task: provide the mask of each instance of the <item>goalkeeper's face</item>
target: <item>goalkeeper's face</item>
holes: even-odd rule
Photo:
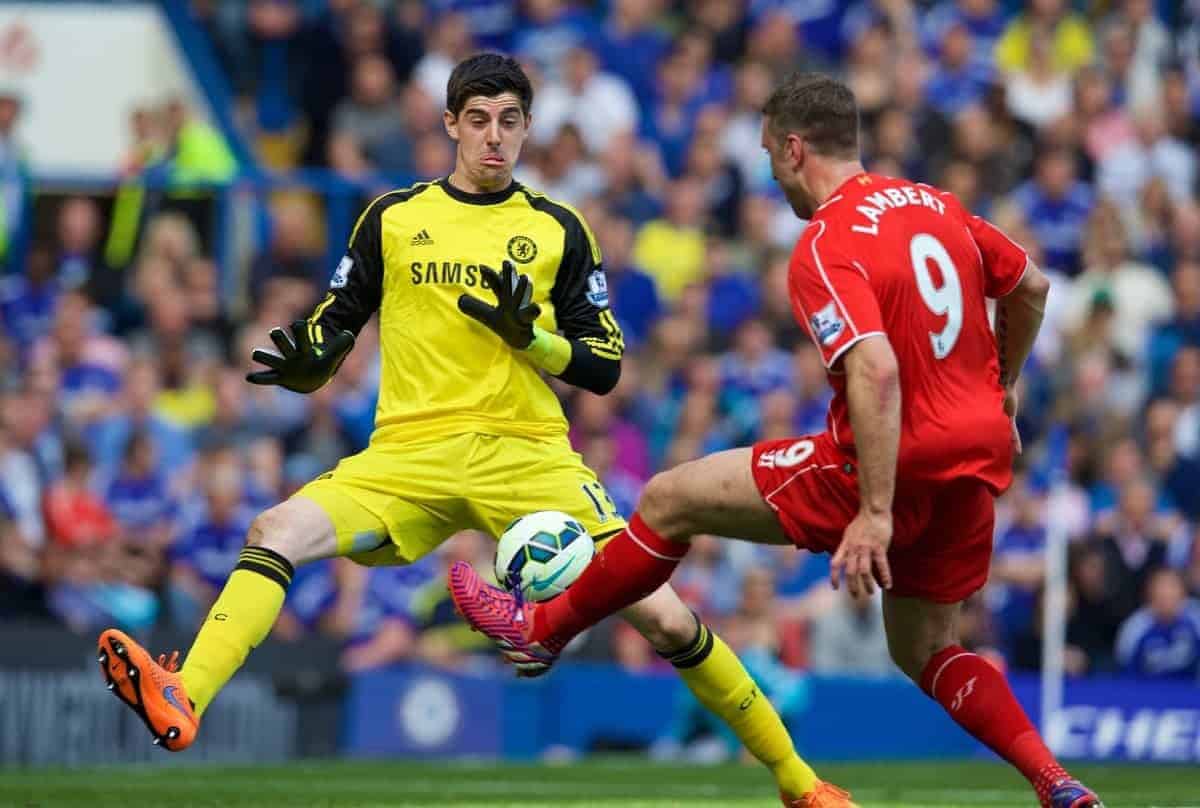
[[[516,93],[505,92],[495,96],[476,96],[469,98],[457,116],[447,110],[443,116],[447,132],[457,144],[456,168],[455,173],[470,181],[478,191],[489,191],[502,189],[510,183],[514,168],[529,130],[530,119],[524,113]]]

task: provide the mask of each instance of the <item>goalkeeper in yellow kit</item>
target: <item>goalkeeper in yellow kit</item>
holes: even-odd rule
[[[328,293],[307,320],[270,332],[279,354],[256,350],[253,357],[267,367],[247,379],[307,393],[319,388],[335,373],[365,322],[378,310],[382,374],[375,428],[369,446],[254,520],[236,566],[198,633],[181,669],[150,655],[125,634],[111,628],[98,639],[101,669],[112,690],[143,718],[158,744],[176,752],[192,744],[205,708],[274,625],[296,565],[339,554],[368,565],[412,563],[460,529],[475,528],[496,536],[517,516],[542,509],[574,514],[599,541],[625,527],[600,482],[569,445],[564,415],[542,372],[603,395],[618,382],[623,341],[609,306],[600,253],[579,213],[513,181],[512,173],[530,125],[531,84],[515,60],[483,53],[459,63],[448,82],[445,127],[457,146],[456,166],[450,177],[382,195],[370,204],[357,223]],[[800,800],[814,788],[814,773],[797,755],[782,723],[731,651],[687,609],[672,590],[666,586],[624,614],[677,669],[700,701],[727,721],[753,754],[770,767],[788,801]]]

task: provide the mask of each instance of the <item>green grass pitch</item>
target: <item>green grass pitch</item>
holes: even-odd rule
[[[399,762],[304,762],[278,767],[223,768],[187,765],[71,770],[0,770],[0,805],[28,808],[58,806],[172,806],[322,806],[417,806],[463,808],[467,806],[649,808],[704,806],[711,808],[751,808],[777,806],[766,772],[754,766],[737,765],[706,767],[659,766],[632,759],[604,759],[562,766]],[[851,789],[862,808],[1005,808],[1035,806],[1031,792],[1016,774],[996,763],[888,763],[818,766],[823,777]],[[1109,808],[1200,808],[1200,771],[1193,767],[1113,766],[1074,767],[1101,794]]]

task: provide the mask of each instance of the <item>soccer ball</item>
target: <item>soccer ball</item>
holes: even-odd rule
[[[595,553],[594,541],[584,527],[573,517],[558,511],[540,511],[518,518],[509,525],[499,539],[494,564],[497,579],[510,591],[518,589],[526,600],[543,601],[559,595],[578,578]]]

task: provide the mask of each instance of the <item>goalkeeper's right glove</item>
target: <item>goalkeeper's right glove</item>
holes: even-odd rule
[[[270,369],[247,373],[247,382],[263,385],[278,385],[297,393],[310,393],[322,387],[334,374],[355,343],[355,337],[350,331],[342,330],[329,340],[319,344],[312,344],[308,332],[308,323],[303,320],[296,320],[290,325],[291,337],[280,326],[271,330],[269,335],[281,354],[255,349],[252,354],[253,360],[266,366]]]

